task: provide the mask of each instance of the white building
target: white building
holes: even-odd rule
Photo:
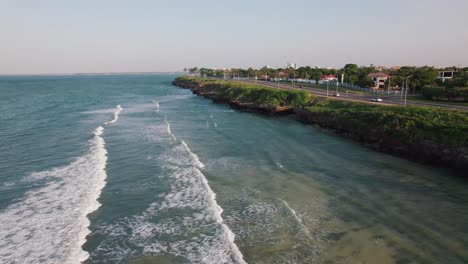
[[[288,62],[286,65],[285,69],[291,68],[296,69],[296,65],[297,67],[296,63]]]
[[[372,83],[371,88],[374,89],[381,89],[385,88],[385,85],[387,81],[390,77],[388,74],[382,72],[378,72],[374,73],[371,73],[366,76],[372,79]]]
[[[457,69],[444,69],[439,71],[439,74],[437,78],[438,79],[442,80],[442,82],[446,82],[444,81],[448,79],[453,79],[455,74],[457,71]]]

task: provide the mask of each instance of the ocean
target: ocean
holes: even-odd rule
[[[468,263],[468,183],[448,170],[422,165],[373,151],[320,128],[304,125],[290,117],[272,117],[232,109],[170,84],[176,75],[79,75],[73,76],[0,76],[0,263],[310,263]]]

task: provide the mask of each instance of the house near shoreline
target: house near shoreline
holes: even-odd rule
[[[378,72],[374,73],[370,73],[366,76],[372,80],[370,88],[375,89],[381,89],[385,88],[385,85],[387,81],[390,77],[391,76],[387,74],[382,72]]]
[[[338,81],[338,80],[337,76],[333,75],[323,75],[320,77],[320,81],[324,82],[337,81]]]
[[[451,69],[445,69],[439,70],[439,73],[437,79],[442,80],[440,81],[445,82],[445,80],[452,79],[454,78],[456,72],[458,72],[458,70],[454,68],[449,68]]]

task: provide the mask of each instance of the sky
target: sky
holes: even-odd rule
[[[287,0],[278,1],[248,0],[225,1],[205,0],[192,1],[172,0],[83,0],[77,1],[55,0],[0,0],[0,74],[42,74],[114,72],[152,72],[181,71],[187,67],[206,67],[215,68],[283,66],[288,62],[295,62],[300,66],[341,67],[348,63],[355,63],[359,65],[407,65],[468,66],[468,0]]]

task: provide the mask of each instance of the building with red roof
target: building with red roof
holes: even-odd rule
[[[334,75],[322,75],[320,79],[322,81],[328,82],[329,81],[336,81],[338,80],[336,76]]]

